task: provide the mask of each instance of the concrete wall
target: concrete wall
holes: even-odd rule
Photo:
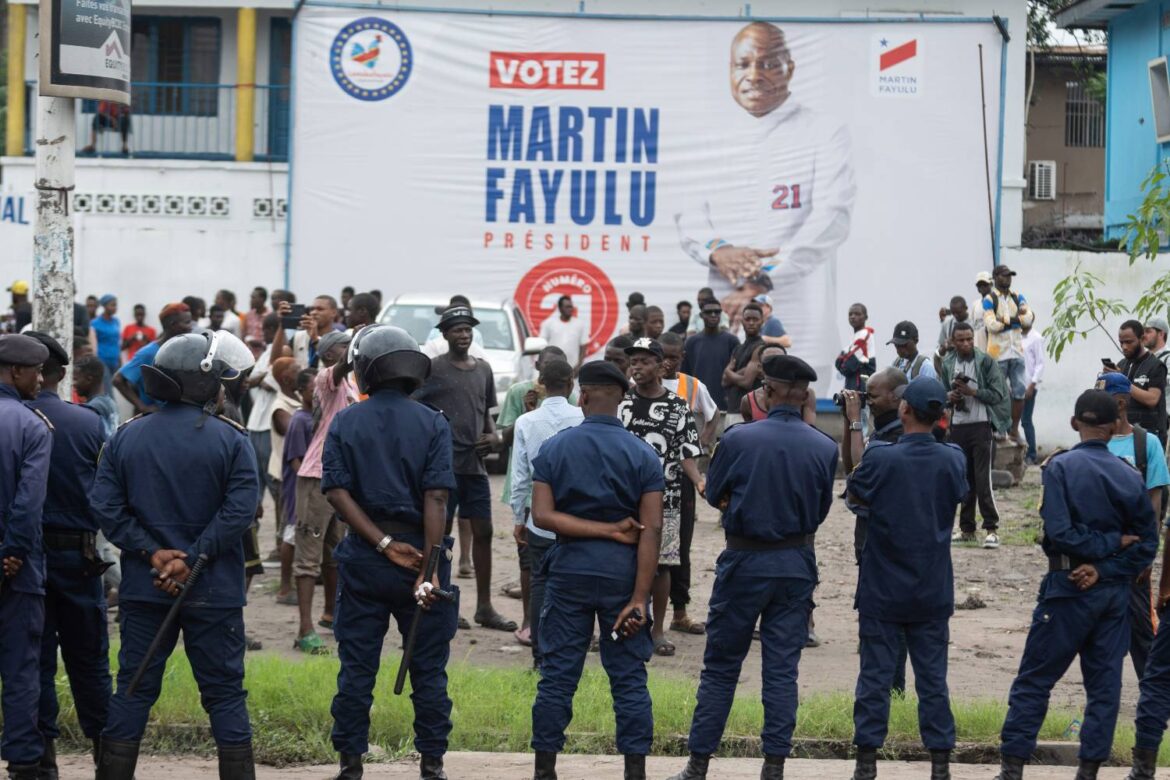
[[[1028,160],[1052,160],[1056,162],[1056,201],[1024,199],[1023,204],[1023,222],[1025,229],[1034,227],[1069,228],[1101,227],[1104,208],[1105,152],[1104,147],[1071,147],[1065,145],[1066,82],[1080,80],[1081,76],[1074,68],[1063,65],[1049,65],[1038,62],[1031,106],[1028,118],[1026,153]]]

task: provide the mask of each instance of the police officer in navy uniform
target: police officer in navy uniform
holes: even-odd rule
[[[905,641],[914,670],[918,697],[919,727],[924,745],[931,752],[931,780],[949,780],[949,757],[955,743],[955,728],[946,681],[950,615],[955,611],[951,541],[954,513],[968,490],[965,453],[956,445],[937,442],[931,431],[946,410],[947,391],[935,378],[921,377],[895,390],[901,401],[897,410],[904,433],[894,445],[875,441],[850,477],[847,490],[849,506],[865,524],[867,535],[861,556],[855,606],[859,613],[860,669],[854,701],[854,743],[858,748],[854,780],[872,780],[877,776],[876,757],[887,735],[891,688],[900,662],[900,648]]]
[[[1040,513],[1043,521],[1043,548],[1049,559],[1048,575],[1043,579],[1019,671],[1009,694],[1009,709],[1002,731],[1000,780],[1020,780],[1046,714],[1051,689],[1079,654],[1087,701],[1080,737],[1078,780],[1094,780],[1100,765],[1110,757],[1119,704],[1122,667],[1129,645],[1128,604],[1130,581],[1152,563],[1157,547],[1156,517],[1142,477],[1132,467],[1108,451],[1107,443],[1117,428],[1118,408],[1113,398],[1103,390],[1088,390],[1078,398],[1071,423],[1082,441],[1071,450],[1051,456],[1043,469]]]
[[[818,575],[813,540],[831,505],[839,452],[832,438],[802,421],[801,406],[817,374],[803,361],[791,355],[774,355],[763,361],[768,418],[748,425],[729,428],[715,452],[707,474],[706,500],[721,510],[727,548],[718,558],[707,626],[707,645],[689,741],[690,759],[674,780],[699,780],[707,776],[710,757],[717,750],[730,712],[743,661],[752,643],[753,629],[759,619],[761,636],[764,716],[762,740],[765,762],[761,776],[765,780],[781,780],[797,711],[797,667],[807,636],[807,625]]]
[[[148,394],[166,402],[158,412],[130,419],[110,439],[100,460],[90,503],[108,540],[122,550],[122,581],[120,591],[121,639],[117,690],[111,699],[107,723],[102,733],[97,780],[131,780],[151,707],[159,696],[166,663],[182,630],[185,648],[218,749],[220,779],[239,780],[254,778],[250,725],[243,686],[245,645],[243,615],[245,600],[243,538],[250,528],[261,491],[254,454],[244,428],[214,414],[223,380],[234,380],[255,361],[249,348],[225,330],[173,337],[160,348],[153,367],[143,369]],[[127,696],[126,687],[137,670],[196,560],[206,554],[207,563],[147,668],[133,698]]]
[[[22,400],[33,400],[39,383],[42,364],[50,357],[47,347],[26,335],[0,335],[0,628],[0,705],[3,717],[3,733],[0,742],[0,758],[8,762],[9,777],[18,780],[37,780],[44,746],[36,724],[40,692],[39,666],[41,637],[44,620],[45,563],[42,545],[42,511],[46,496],[52,446],[51,426],[43,415],[24,406]]]
[[[45,780],[57,777],[54,742],[59,734],[55,678],[60,647],[82,732],[93,742],[95,759],[111,693],[106,605],[101,575],[108,566],[97,553],[98,523],[90,507],[89,498],[104,437],[101,415],[95,409],[63,401],[58,392],[70,355],[48,334],[29,332],[50,351],[42,369],[42,385],[35,399],[26,404],[44,415],[53,424],[53,444],[46,501],[43,514],[43,537],[47,566],[44,627],[40,659],[41,685],[39,728],[45,742],[41,777]]]
[[[341,663],[332,710],[334,721],[331,741],[340,755],[339,780],[355,780],[362,776],[362,755],[367,751],[371,708],[382,646],[392,617],[404,639],[418,608],[415,592],[422,586],[421,564],[436,545],[444,548],[432,586],[450,590],[449,551],[454,543],[447,530],[447,495],[455,486],[450,428],[444,414],[409,397],[430,373],[431,363],[408,332],[388,324],[364,327],[351,343],[349,357],[361,391],[370,398],[337,413],[324,444],[322,489],[350,531],[336,549],[339,585],[334,627]],[[421,755],[420,775],[423,780],[445,780],[443,762],[451,726],[446,667],[458,620],[458,602],[440,601],[428,594],[409,665],[414,713],[415,746]]]
[[[616,413],[629,385],[624,373],[611,363],[600,361],[585,364],[579,371],[580,405],[586,417],[580,425],[560,432],[545,442],[533,464],[532,518],[538,527],[558,534],[542,565],[547,576],[539,639],[543,656],[540,681],[532,712],[536,780],[556,780],[556,755],[563,749],[575,695],[596,622],[601,624],[600,657],[610,681],[616,721],[616,746],[625,757],[625,780],[642,780],[653,736],[653,718],[645,665],[653,652],[647,619],[651,585],[657,572],[665,485],[661,464],[653,448],[625,428]]]

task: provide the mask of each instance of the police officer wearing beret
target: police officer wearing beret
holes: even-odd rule
[[[56,678],[59,647],[71,687],[79,725],[87,738],[93,741],[96,758],[99,738],[106,721],[111,686],[105,597],[101,575],[108,566],[97,554],[98,523],[90,507],[89,498],[104,437],[101,415],[95,409],[65,401],[57,394],[70,358],[62,346],[46,333],[29,332],[50,351],[42,369],[42,385],[35,399],[26,405],[44,415],[53,425],[53,444],[46,501],[43,514],[43,537],[47,566],[44,627],[40,660],[41,682],[39,728],[45,742],[41,778],[57,777],[54,741],[59,736]]]
[[[1079,654],[1087,701],[1080,737],[1078,780],[1093,780],[1101,764],[1110,756],[1119,705],[1122,666],[1130,640],[1127,612],[1130,581],[1152,563],[1157,547],[1156,517],[1142,477],[1132,467],[1108,451],[1107,444],[1117,427],[1118,407],[1112,396],[1102,390],[1088,390],[1078,398],[1071,423],[1081,440],[1072,450],[1051,456],[1043,469],[1040,513],[1043,521],[1043,548],[1048,557],[1048,573],[1041,583],[1037,605],[1016,678],[1009,694],[1009,709],[1002,731],[1000,780],[1020,780],[1046,714],[1051,689]]]
[[[586,419],[579,425],[560,432],[545,442],[533,463],[532,517],[537,527],[557,533],[557,541],[541,563],[547,579],[539,636],[543,658],[533,714],[532,748],[536,751],[534,780],[556,780],[556,755],[563,749],[575,695],[596,622],[601,624],[600,656],[610,681],[616,721],[616,746],[625,757],[625,779],[645,780],[645,759],[653,739],[653,718],[645,665],[653,652],[647,618],[650,589],[658,567],[664,491],[663,469],[653,448],[625,429],[616,413],[629,385],[624,373],[611,363],[600,361],[585,364],[579,371],[580,403]]]
[[[855,606],[859,613],[860,671],[856,687],[854,717],[857,758],[854,780],[872,780],[876,775],[876,755],[887,735],[891,687],[900,665],[900,649],[905,642],[914,670],[919,703],[919,727],[924,745],[931,752],[931,780],[949,780],[949,757],[955,743],[955,729],[946,682],[949,621],[954,609],[951,535],[955,510],[967,492],[966,459],[959,446],[938,442],[930,432],[946,410],[947,392],[935,378],[921,377],[895,390],[900,399],[898,411],[904,433],[895,444],[873,442],[850,477],[847,490],[849,508],[866,523],[867,537],[861,555]]]
[[[803,361],[790,355],[775,355],[764,360],[767,419],[728,429],[716,450],[707,475],[706,500],[720,510],[728,548],[718,557],[707,627],[707,644],[689,740],[690,757],[684,770],[673,780],[706,779],[710,757],[718,748],[757,619],[760,623],[765,721],[762,739],[765,761],[762,780],[780,780],[791,745],[797,707],[797,666],[808,635],[807,626],[818,575],[813,543],[815,533],[829,512],[839,453],[833,439],[802,421],[801,406],[817,374]]]
[[[101,739],[97,780],[131,780],[151,707],[158,698],[167,660],[183,631],[184,645],[218,749],[220,779],[243,780],[254,777],[250,724],[243,685],[245,641],[242,609],[245,602],[243,536],[249,531],[261,493],[255,457],[244,427],[214,414],[223,381],[236,379],[255,362],[250,349],[234,336],[222,331],[172,337],[159,349],[153,365],[142,367],[149,396],[166,402],[159,411],[127,421],[108,442],[99,464],[90,503],[106,537],[122,551],[122,579],[120,591],[121,642],[117,689],[110,702],[108,720]],[[168,626],[132,698],[125,691],[200,555],[207,555],[207,564],[182,605],[176,621]]]
[[[355,780],[363,775],[362,756],[368,749],[370,715],[381,650],[392,617],[404,639],[417,610],[416,591],[424,584],[420,566],[436,545],[446,549],[431,585],[450,590],[449,553],[453,540],[445,534],[448,493],[455,488],[450,427],[442,413],[409,397],[429,376],[431,363],[408,332],[388,324],[364,327],[351,343],[349,358],[366,401],[340,411],[333,420],[324,445],[322,490],[351,531],[336,548],[339,588],[334,627],[341,663],[332,710],[334,721],[331,741],[340,755],[339,780]],[[420,776],[423,780],[444,780],[443,761],[451,728],[446,666],[458,619],[457,602],[437,601],[431,593],[424,598],[425,605],[409,665],[414,713],[415,748],[421,753]]]
[[[50,356],[47,347],[26,335],[0,335],[0,627],[0,682],[3,723],[0,757],[8,762],[9,777],[19,780],[36,780],[44,746],[36,724],[40,692],[39,669],[41,635],[44,621],[45,565],[42,543],[42,515],[50,469],[52,442],[51,426],[43,415],[25,407],[22,401],[35,398],[42,365]]]

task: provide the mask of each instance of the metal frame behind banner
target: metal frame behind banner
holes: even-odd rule
[[[39,95],[113,101],[128,106],[131,102],[129,72],[125,80],[62,73],[60,69],[60,19],[62,11],[62,0],[40,0],[38,15],[38,31],[40,42]],[[128,59],[131,53],[127,44],[125,54]],[[128,32],[127,39],[132,38]]]
[[[690,22],[712,21],[793,23],[814,24],[980,24],[993,26],[1003,34],[1004,30],[996,17],[938,17],[921,14],[909,14],[897,16],[817,17],[797,17],[752,15],[750,3],[745,5],[746,13],[741,15],[681,15],[631,14],[472,8],[430,7],[341,0],[298,0],[292,16],[292,66],[290,70],[290,106],[287,207],[284,270],[284,287],[291,288],[291,268],[295,128],[297,112],[296,91],[297,21],[302,7],[343,8],[390,13],[410,13],[634,21]],[[1000,80],[994,219],[993,266],[999,264],[1005,123],[1008,39],[1001,37]]]

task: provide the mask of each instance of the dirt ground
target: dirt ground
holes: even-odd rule
[[[473,753],[449,753],[445,762],[447,773],[453,778],[474,777],[478,780],[518,780],[532,775],[532,756],[527,754]],[[214,761],[185,758],[144,757],[138,764],[138,780],[152,780],[165,777],[199,780],[209,780],[218,777]],[[566,755],[558,758],[558,774],[561,780],[595,780],[600,777],[620,777],[622,757]],[[819,780],[826,777],[848,778],[854,766],[849,761],[792,759],[786,762],[785,775],[788,780]],[[322,780],[336,775],[334,766],[273,767],[257,766],[257,780]],[[708,774],[721,780],[752,780],[759,777],[759,759],[715,759]],[[879,762],[879,777],[883,780],[921,780],[929,775],[930,768],[927,762]],[[412,761],[366,765],[365,777],[377,780],[404,780],[418,777],[417,765]],[[952,775],[956,780],[992,780],[999,766],[986,764],[953,764]],[[71,756],[61,762],[61,779],[69,780],[93,777],[93,769],[83,756]],[[653,778],[664,778],[681,770],[684,759],[652,757],[647,760],[647,775]],[[1066,780],[1073,775],[1073,768],[1058,766],[1030,766],[1025,773],[1029,780]],[[1122,780],[1128,770],[1121,767],[1101,768],[1099,780]]]
[[[957,602],[982,601],[985,608],[958,610],[951,622],[950,687],[955,698],[1006,698],[1021,655],[1038,585],[1046,562],[1034,540],[1038,519],[1036,508],[1039,490],[1037,470],[1031,469],[1022,486],[997,493],[1002,518],[1001,535],[1007,542],[998,551],[958,545],[954,552]],[[801,693],[853,691],[858,666],[856,620],[852,605],[856,578],[853,548],[853,517],[838,499],[816,540],[821,580],[816,596],[815,624],[822,646],[804,652],[800,670]],[[265,649],[295,660],[300,655],[291,649],[296,627],[296,607],[276,605],[274,595],[279,575],[271,568],[253,584],[244,618],[250,635],[263,641]],[[520,646],[511,634],[474,627],[458,633],[452,648],[452,660],[481,665],[529,665],[529,650]],[[704,618],[714,575],[714,562],[723,544],[716,511],[701,502],[693,549],[692,616]],[[518,578],[516,551],[510,535],[510,518],[503,504],[497,504],[493,578],[494,604],[503,614],[520,622],[521,602],[499,594],[499,587]],[[673,658],[655,657],[651,663],[654,671],[698,678],[705,637],[669,632],[678,652]],[[1053,706],[1080,706],[1083,698],[1078,669],[1073,668],[1053,693]],[[749,654],[741,680],[741,691],[759,693],[760,659],[758,647]],[[1123,694],[1123,718],[1132,713],[1137,697],[1136,682],[1127,664]],[[458,580],[464,591],[462,613],[470,620],[474,607],[474,581]],[[261,540],[266,552],[273,543],[271,512],[267,510],[261,528]],[[492,476],[493,495],[501,495],[502,477]],[[387,642],[387,654],[397,654],[398,642]],[[314,606],[319,614],[322,590],[318,589]],[[334,646],[330,632],[319,629],[329,645]],[[599,663],[596,654],[588,662]]]

